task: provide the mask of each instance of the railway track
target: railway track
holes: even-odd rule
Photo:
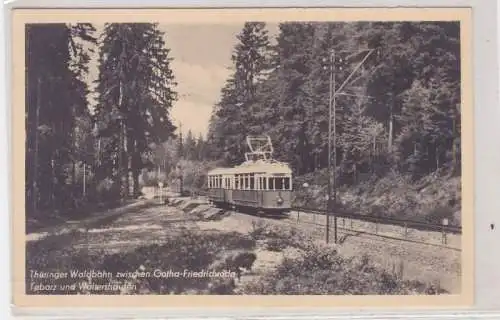
[[[351,213],[336,213],[335,215],[331,214],[332,217],[335,216],[342,218],[354,219],[362,221],[391,225],[426,231],[443,232],[451,234],[462,234],[462,229],[461,227],[430,223],[413,220],[405,219],[400,219],[388,217],[381,217],[373,216]],[[299,207],[295,207],[293,210],[309,214],[326,215],[326,210],[319,209],[315,209]]]
[[[343,222],[337,225],[338,230],[351,236],[365,236],[369,237],[373,240],[377,239],[384,240],[392,240],[422,245],[447,249],[455,251],[462,251],[458,246],[453,246],[446,241],[449,235],[456,236],[461,234],[461,227],[440,225],[412,220],[408,220],[385,217],[377,217],[358,214],[347,213],[335,214]],[[325,223],[316,222],[315,216],[325,219],[326,214],[326,210],[299,207],[295,207],[288,217],[279,219],[268,215],[264,216],[250,213],[254,217],[269,219],[295,225],[300,224],[323,228],[326,227]],[[434,242],[418,239],[413,239],[408,235],[415,231],[434,233]],[[399,232],[394,232],[385,233],[377,229],[382,229],[388,226],[401,228]],[[370,226],[362,228],[359,227],[359,222],[373,224],[375,227],[370,230]],[[331,220],[330,231],[334,231],[333,219],[334,215],[330,215]],[[345,224],[346,219],[351,221],[351,227],[347,227]],[[310,217],[305,219],[299,217],[304,214]],[[357,228],[352,226],[352,221],[356,221]],[[237,212],[241,214],[249,214],[249,212]],[[397,236],[394,234],[399,234],[404,236]],[[293,217],[297,213],[297,218]]]
[[[447,249],[455,251],[461,251],[461,249],[456,247],[451,246],[446,244],[442,244],[434,242],[423,241],[414,239],[411,239],[407,237],[399,237],[391,235],[384,234],[379,232],[375,232],[366,230],[362,230],[359,228],[354,228],[344,227],[345,223],[343,226],[337,226],[338,230],[350,236],[362,236],[362,235],[371,237],[372,239],[377,238],[381,240],[383,239],[390,240],[394,240],[411,243]],[[325,224],[319,223],[312,221],[297,220],[289,216],[288,219],[284,219],[281,221],[286,221],[290,225],[304,224],[319,227],[326,228]],[[332,233],[334,229],[333,222],[330,226],[330,230]]]
[[[451,245],[446,242],[447,236],[447,232],[439,232],[435,230],[417,230],[423,232],[430,232],[434,233],[434,238],[425,240],[421,239],[412,239],[411,234],[416,230],[411,228],[393,224],[384,224],[381,222],[376,222],[356,219],[352,217],[340,217],[342,223],[338,223],[337,230],[343,233],[344,239],[348,236],[351,237],[369,237],[371,241],[384,241],[389,240],[398,241],[427,246],[440,248],[460,252],[461,248]],[[301,225],[305,226],[314,227],[315,231],[323,231],[326,227],[325,222],[309,221],[304,218],[300,219],[300,214],[297,219],[294,214],[298,212],[293,212],[287,216],[283,216],[261,215],[256,212],[250,213],[249,212],[237,211],[238,214],[250,215],[256,218],[260,218],[268,220],[274,223],[284,223],[293,226]],[[389,233],[382,230],[385,226],[398,227],[402,227],[399,232],[393,230]],[[324,217],[325,215],[320,213],[308,212],[308,218],[315,214]],[[331,221],[330,228],[331,235],[333,236],[334,228],[333,221]],[[350,222],[351,227],[346,226],[346,219]],[[360,226],[360,222],[373,225]],[[340,244],[344,241],[341,236]],[[400,234],[404,236],[396,236]],[[304,211],[299,212],[304,214]],[[433,242],[428,240],[434,240]]]

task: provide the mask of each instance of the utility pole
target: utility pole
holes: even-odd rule
[[[335,50],[332,53],[332,84],[333,82],[331,91],[334,91],[330,94],[332,97],[332,104],[331,108],[333,108],[333,139],[333,149],[334,153],[333,162],[333,172],[332,176],[333,182],[333,205],[331,209],[333,213],[334,217],[334,242],[336,243],[338,242],[337,229],[337,211],[336,213],[337,205],[337,186],[336,179],[337,157],[337,152],[336,154],[337,149],[336,128],[336,79],[335,72],[336,67],[335,62],[336,64]]]
[[[328,128],[328,192],[327,199],[326,222],[325,239],[326,243],[329,243],[330,221],[330,216],[332,209],[332,163],[331,159],[332,149],[332,108],[335,103],[334,93],[335,79],[334,70],[335,52],[334,50],[330,53],[329,62],[329,69],[330,73],[329,86],[329,105]]]
[[[366,50],[361,50],[354,53],[350,56],[368,51],[367,55],[362,60],[354,69],[339,87],[337,90],[336,86],[336,65],[337,59],[336,54],[340,52],[350,52],[348,51],[336,51],[332,49],[329,56],[329,62],[328,66],[330,73],[329,88],[329,92],[328,143],[328,190],[327,201],[326,224],[326,243],[329,243],[330,216],[333,212],[334,220],[334,242],[337,243],[338,241],[337,213],[335,212],[337,208],[337,186],[336,175],[337,161],[336,116],[336,95],[343,95],[358,96],[342,93],[341,91],[356,72],[363,64],[372,53],[374,49]],[[332,164],[332,151],[334,152],[333,161],[333,167]]]

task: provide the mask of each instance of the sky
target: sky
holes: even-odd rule
[[[159,27],[161,31],[165,32],[166,47],[170,49],[170,55],[173,59],[171,67],[178,84],[176,88],[179,97],[171,110],[171,118],[177,127],[182,126],[182,131],[184,135],[190,130],[196,136],[201,134],[205,137],[208,130],[209,121],[214,105],[219,100],[220,92],[231,72],[230,68],[232,51],[237,42],[237,35],[241,30],[244,24],[222,24],[218,25],[212,24],[168,25],[164,24]],[[90,81],[97,79],[97,49],[90,64]],[[277,32],[277,25],[268,25],[270,37],[273,38]],[[104,26],[95,25],[96,29],[100,33]]]

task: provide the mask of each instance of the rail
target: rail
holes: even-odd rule
[[[347,213],[345,212],[341,213],[337,213],[329,215],[332,217],[336,216],[342,218],[355,219],[368,222],[399,226],[424,231],[436,231],[449,233],[454,234],[461,234],[462,230],[461,227],[430,223],[408,219],[401,219],[389,217],[379,216],[366,215],[353,213]],[[300,207],[296,207],[292,209],[298,211],[305,213],[310,213],[314,214],[325,215],[328,210],[321,209],[317,209]]]
[[[441,239],[434,238],[432,242],[427,239],[427,241],[420,239],[412,239],[407,230],[402,232],[403,236],[396,236],[394,232],[387,234],[383,231],[379,231],[377,227],[371,231],[365,227],[360,229],[360,226],[354,227],[351,223],[351,227],[347,227],[345,222],[337,227],[339,231],[343,233],[343,236],[339,238],[339,243],[343,243],[346,237],[364,235],[375,237],[371,240],[375,240],[376,238],[394,240],[417,244],[448,249],[455,251],[461,251],[459,247],[450,246],[447,239],[446,233],[441,234]],[[293,224],[297,223],[316,226],[324,228],[325,224],[319,223],[315,221],[308,221],[302,220],[293,222],[291,218],[288,223]],[[334,226],[330,224],[330,231],[333,231]],[[345,220],[350,218],[341,218]]]

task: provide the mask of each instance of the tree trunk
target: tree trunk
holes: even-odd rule
[[[436,171],[439,170],[440,165],[439,152],[439,146],[440,145],[436,144],[435,149],[436,166]]]
[[[130,193],[130,168],[131,168],[130,164],[130,160],[131,160],[129,155],[128,148],[129,133],[128,132],[127,121],[125,121],[124,124],[123,132],[124,138],[124,143],[123,147],[124,151],[124,183],[124,191],[125,197],[129,197]]]
[[[452,136],[452,170],[455,171],[457,167],[457,157],[456,138],[456,119],[454,115],[453,117]]]
[[[134,152],[132,158],[131,168],[132,168],[133,189],[133,196],[136,197],[138,196],[140,192],[139,187],[139,183],[140,165],[139,167],[140,159],[140,155],[137,149],[137,140],[134,140]]]
[[[389,128],[388,147],[388,152],[391,153],[392,151],[393,137],[394,119],[392,107],[390,108],[389,123]]]
[[[35,215],[38,208],[38,168],[39,162],[38,164],[39,141],[39,135],[38,131],[40,114],[41,102],[41,80],[38,76],[37,83],[37,97],[36,108],[35,129],[34,127],[35,135],[35,141],[34,160],[33,167],[34,165],[33,184],[33,191],[32,195],[33,199],[33,208]]]

